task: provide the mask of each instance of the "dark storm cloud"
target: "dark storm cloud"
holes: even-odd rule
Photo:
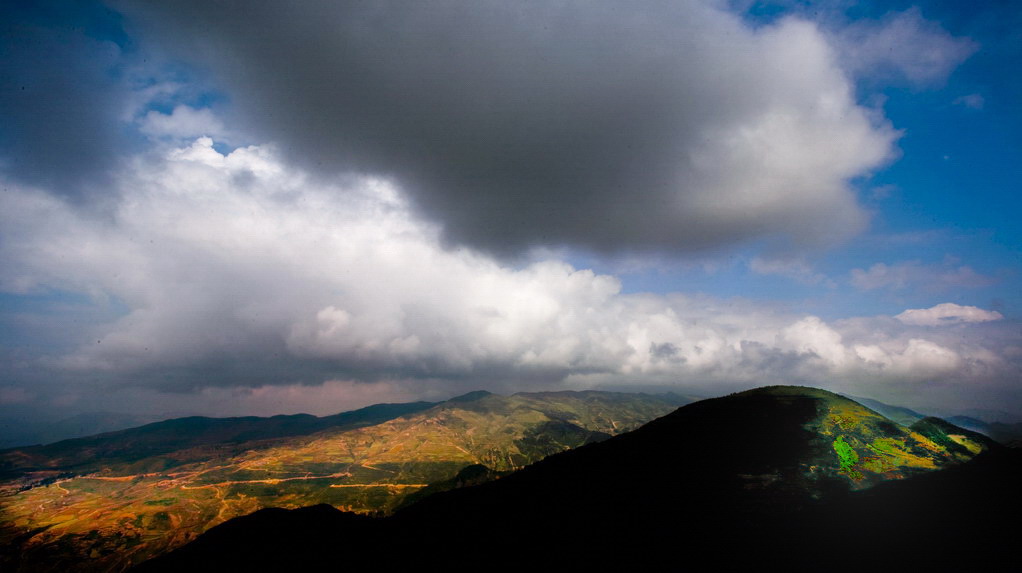
[[[810,24],[789,22],[754,34],[736,19],[702,3],[329,2],[275,3],[180,1],[123,6],[145,37],[160,38],[163,50],[207,67],[223,81],[242,119],[263,137],[281,144],[295,158],[325,174],[349,171],[393,175],[425,215],[444,224],[447,239],[499,252],[513,252],[536,245],[574,244],[606,251],[659,248],[699,248],[764,236],[781,236],[797,244],[816,244],[853,233],[865,219],[843,182],[881,163],[894,136],[870,123],[849,98],[845,78],[834,66],[825,41]]]
[[[107,176],[127,142],[123,125],[128,90],[120,75],[122,49],[110,38],[118,38],[118,15],[86,2],[51,2],[40,4],[24,2],[5,2],[0,9],[0,81],[0,167],[8,174],[27,183],[48,187],[53,192],[66,196],[79,196],[88,188],[107,182]]]

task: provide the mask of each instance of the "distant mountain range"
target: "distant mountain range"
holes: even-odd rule
[[[430,495],[382,520],[351,514],[323,505],[294,510],[266,509],[213,528],[192,543],[136,568],[139,573],[166,571],[311,571],[339,569],[524,568],[544,570],[628,570],[655,569],[816,571],[821,570],[984,570],[1014,564],[1018,512],[1022,504],[1017,478],[1022,467],[1020,452],[937,418],[923,418],[907,427],[847,398],[819,390],[793,387],[771,387],[689,404],[634,431],[551,456],[502,478]]]
[[[681,396],[587,392],[521,393],[508,397],[477,391],[442,403],[383,404],[327,417],[302,415],[265,418],[181,418],[89,437],[0,452],[0,571],[50,570],[117,571],[188,542],[214,525],[268,507],[294,508],[325,503],[354,512],[386,514],[410,498],[492,479],[556,453],[632,430],[693,400]]]
[[[28,418],[24,415],[15,417],[0,417],[0,449],[29,446],[35,444],[45,444],[67,439],[87,436],[140,426],[162,418],[111,412],[89,412],[74,415],[63,419],[43,421]]]
[[[1014,446],[1022,445],[1022,421],[1008,413],[986,410],[965,410],[972,415],[948,415],[943,418],[960,427],[980,433],[992,438],[1000,443]],[[849,395],[845,396],[862,404],[903,425],[910,425],[928,416],[903,407],[894,406],[872,399]]]

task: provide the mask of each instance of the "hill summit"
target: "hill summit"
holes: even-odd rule
[[[690,404],[628,433],[557,454],[497,480],[431,495],[385,519],[361,520],[326,507],[258,512],[214,528],[191,544],[139,568],[143,571],[294,568],[312,570],[329,566],[343,553],[346,566],[384,568],[442,566],[456,555],[459,562],[482,564],[519,560],[552,568],[634,568],[672,563],[724,568],[772,565],[784,570],[858,569],[866,565],[915,569],[952,563],[990,564],[992,555],[1004,555],[1012,530],[998,530],[995,519],[1015,516],[1021,504],[1014,477],[1022,466],[1017,454],[950,424],[931,421],[915,429],[902,426],[851,400],[823,390],[794,387],[768,387]]]
[[[815,404],[815,415],[809,414],[802,425],[805,432],[807,455],[799,461],[809,480],[842,477],[855,489],[869,487],[889,479],[899,479],[925,471],[939,469],[967,461],[983,451],[998,447],[997,443],[983,435],[955,426],[938,418],[925,418],[908,426],[903,426],[849,398],[820,389],[794,386],[774,386],[756,389],[734,395],[726,404],[748,399],[759,400],[761,396],[776,402],[772,409],[778,415],[795,415],[798,403],[810,400]]]

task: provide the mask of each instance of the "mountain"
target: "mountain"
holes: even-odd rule
[[[867,407],[897,423],[908,426],[926,417],[925,415],[905,407],[887,404],[874,399],[845,394],[840,394],[862,405]]]
[[[989,425],[984,432],[1001,443],[1014,447],[1022,447],[1022,422],[1011,424],[995,422]]]
[[[0,479],[9,479],[29,474],[43,474],[47,471],[85,473],[103,470],[117,464],[125,464],[169,453],[208,446],[220,446],[310,434],[329,428],[346,429],[379,423],[403,415],[423,410],[436,405],[427,401],[402,404],[379,404],[356,410],[325,417],[317,417],[305,414],[275,416],[267,418],[255,417],[211,418],[198,416],[173,419],[149,424],[143,426],[86,437],[65,440],[50,444],[18,448],[0,451]],[[170,464],[181,463],[179,459],[166,462]]]
[[[218,523],[268,507],[294,508],[324,503],[358,513],[386,513],[400,505],[405,497],[437,483],[432,491],[449,489],[524,467],[546,456],[629,431],[690,401],[681,397],[597,392],[521,393],[506,397],[477,391],[439,404],[382,405],[326,418],[299,416],[224,419],[188,418],[158,423],[130,430],[2,453],[9,477],[0,501],[0,542],[8,547],[0,559],[4,570],[75,569],[85,571],[115,571],[181,545]],[[485,465],[486,472],[458,481],[459,472],[472,465]]]
[[[1017,417],[1007,413],[988,410],[968,410],[974,415],[942,415],[943,419],[956,426],[990,437],[1004,445],[1017,446],[1022,443],[1022,422],[1017,422]],[[888,418],[903,425],[911,425],[928,416],[919,413],[908,408],[890,405],[873,399],[843,394],[842,395],[870,408]],[[1015,420],[1014,424],[1003,420]],[[982,416],[984,419],[974,416]]]
[[[955,416],[966,416],[988,424],[1000,423],[1005,424],[1013,424],[1022,423],[1022,418],[1020,415],[998,410],[986,409],[974,409],[951,412],[937,411],[936,414],[946,419]]]
[[[140,426],[154,421],[157,417],[108,412],[89,412],[54,421],[41,422],[21,417],[0,417],[0,449],[29,446],[33,444],[51,443],[56,441],[92,435]]]
[[[982,434],[990,437],[1003,444],[1014,447],[1022,446],[1022,422],[1012,423],[996,422],[988,423],[978,419],[968,416],[961,415],[947,418],[948,421],[956,425]]]
[[[981,568],[1008,554],[1018,528],[998,530],[996,519],[1016,516],[1022,506],[1015,479],[1022,466],[1018,454],[986,438],[931,418],[910,429],[846,398],[811,388],[771,387],[689,404],[632,432],[554,455],[500,479],[431,495],[385,519],[362,519],[322,506],[291,510],[265,510],[215,527],[191,544],[137,568],[139,572],[198,570],[316,570],[334,568],[522,567],[612,570],[657,567],[708,569],[769,567],[781,570],[923,569],[968,563]]]

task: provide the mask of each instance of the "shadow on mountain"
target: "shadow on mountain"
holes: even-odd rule
[[[670,563],[685,568],[779,567],[783,570],[849,570],[867,568],[918,570],[989,566],[1006,556],[1018,528],[1001,529],[1022,508],[1015,481],[1022,466],[1018,452],[996,447],[964,464],[886,482],[857,492],[842,475],[816,469],[836,462],[831,440],[812,429],[834,396],[818,391],[775,393],[755,391],[692,404],[627,434],[558,454],[501,479],[432,495],[386,519],[361,518],[322,506],[289,511],[266,510],[219,525],[185,547],[138,567],[136,571],[291,570],[328,570],[356,567],[383,569],[466,566],[626,569]]]

